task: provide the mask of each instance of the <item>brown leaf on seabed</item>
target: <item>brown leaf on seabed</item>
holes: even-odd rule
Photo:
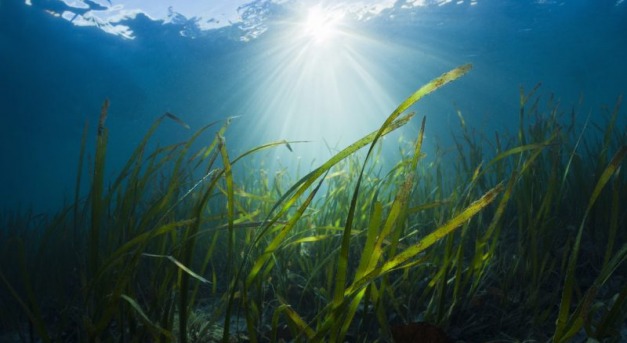
[[[395,343],[451,343],[453,342],[446,334],[443,330],[436,326],[428,323],[418,322],[419,323],[414,323],[395,325],[390,328],[393,338]]]

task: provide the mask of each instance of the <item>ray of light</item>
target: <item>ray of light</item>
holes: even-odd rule
[[[385,74],[371,58],[374,52],[382,52],[389,48],[386,44],[359,34],[339,13],[316,6],[297,17],[295,21],[281,23],[276,34],[259,45],[260,51],[253,60],[249,76],[255,86],[245,109],[251,119],[247,124],[248,138],[263,142],[274,139],[311,140],[311,144],[294,146],[294,152],[306,162],[313,160],[321,161],[331,154],[325,143],[332,147],[343,147],[368,132],[377,128],[394,106],[394,100],[383,87],[378,76]]]

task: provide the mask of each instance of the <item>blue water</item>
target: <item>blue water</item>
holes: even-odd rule
[[[540,94],[555,94],[565,112],[576,106],[580,115],[601,113],[602,106],[611,107],[627,89],[627,3],[611,0],[532,1],[528,0],[497,0],[402,9],[402,3],[364,22],[349,17],[336,27],[339,37],[327,45],[316,45],[296,37],[304,6],[290,0],[281,5],[266,4],[262,35],[244,42],[240,39],[244,33],[236,26],[193,34],[180,35],[187,27],[153,21],[142,15],[124,23],[132,29],[134,39],[126,39],[93,27],[78,27],[45,11],[64,9],[58,1],[34,1],[31,7],[18,0],[0,0],[0,210],[31,207],[37,211],[53,210],[72,198],[82,130],[87,120],[89,129],[88,151],[91,156],[100,107],[106,97],[111,103],[107,124],[109,129],[108,176],[116,173],[152,122],[166,111],[176,114],[191,126],[191,132],[171,122],[161,128],[156,138],[160,145],[171,144],[188,138],[194,130],[213,120],[236,116],[226,141],[234,155],[258,144],[283,139],[312,141],[294,146],[294,152],[281,151],[270,157],[287,165],[291,159],[320,161],[330,155],[326,146],[341,148],[378,127],[397,104],[423,84],[442,73],[467,62],[474,64],[470,74],[413,106],[420,116],[427,115],[427,144],[450,144],[447,136],[459,126],[456,111],[461,110],[468,125],[490,134],[510,130],[517,126],[519,87],[529,90],[541,81]],[[406,134],[411,137],[420,121],[416,119]]]

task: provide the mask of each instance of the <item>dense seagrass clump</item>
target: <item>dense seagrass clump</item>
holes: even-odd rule
[[[606,116],[607,123],[579,122],[562,114],[552,96],[543,102],[536,89],[520,95],[520,125],[516,133],[499,132],[492,140],[468,127],[461,113],[453,152],[438,147],[433,157],[424,154],[423,141],[429,125],[423,117],[415,142],[398,141],[402,157],[394,165],[381,165],[382,137],[409,123],[415,114],[405,112],[418,100],[466,74],[472,67],[466,64],[441,75],[412,94],[380,126],[299,178],[282,168],[271,176],[263,166],[263,151],[281,146],[291,147],[302,142],[280,140],[260,145],[232,158],[224,136],[233,118],[209,123],[181,143],[150,149],[153,136],[165,120],[190,128],[183,120],[168,111],[156,120],[115,178],[105,178],[108,132],[105,123],[110,103],[104,102],[99,119],[93,160],[85,167],[88,132],[84,130],[73,203],[52,216],[39,216],[27,211],[1,213],[0,226],[0,340],[25,341],[280,342],[400,342],[430,339],[444,341],[529,340],[567,342],[577,337],[618,342],[627,314],[627,231],[627,184],[624,172],[627,130],[619,124],[620,103]],[[81,189],[87,177],[89,189]]]

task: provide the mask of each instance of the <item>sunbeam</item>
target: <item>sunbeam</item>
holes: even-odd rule
[[[294,21],[282,22],[279,33],[258,46],[264,52],[257,55],[253,63],[254,75],[250,75],[256,85],[246,109],[253,121],[248,122],[250,133],[255,132],[255,140],[270,140],[271,136],[294,140],[311,140],[310,144],[294,146],[294,151],[306,162],[328,157],[331,152],[328,148],[342,147],[376,127],[393,107],[394,100],[382,86],[380,64],[370,59],[378,56],[389,47],[384,43],[360,34],[357,27],[345,18],[341,10],[317,6],[307,10]]]

